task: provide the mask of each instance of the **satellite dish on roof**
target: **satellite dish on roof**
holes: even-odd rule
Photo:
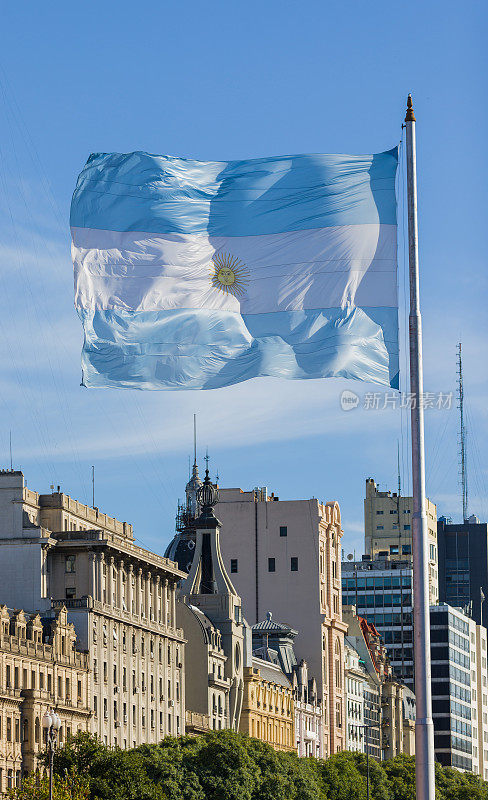
[[[351,553],[350,552],[347,556],[347,559],[350,561],[354,559],[354,555]]]

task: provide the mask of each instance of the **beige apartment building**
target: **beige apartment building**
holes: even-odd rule
[[[283,672],[280,666],[253,656],[251,665],[244,668],[244,698],[239,728],[241,732],[270,744],[274,749],[282,751],[296,751],[294,716],[294,709],[293,688],[291,682]]]
[[[200,609],[188,602],[183,602],[184,597],[182,601],[178,601],[176,610],[178,625],[184,630],[186,641],[185,696],[187,713],[198,715],[204,720],[202,730],[219,730],[229,727],[229,699],[231,680],[225,675],[227,658],[222,646],[222,639],[220,631]]]
[[[281,501],[265,489],[246,490],[220,488],[220,500],[214,511],[222,524],[221,546],[224,563],[242,600],[243,612],[248,622],[253,625],[263,619],[268,611],[298,631],[294,644],[297,660],[307,660],[310,673],[316,677],[318,694],[322,704],[324,718],[323,737],[324,756],[345,749],[344,696],[344,636],[346,629],[341,612],[341,520],[338,502],[323,503],[314,498],[309,500]]]
[[[78,647],[88,653],[90,674],[88,700],[91,711],[90,730],[107,744],[130,748],[146,742],[157,742],[167,734],[182,734],[185,730],[184,636],[176,621],[176,587],[183,574],[171,560],[154,554],[135,544],[132,527],[77,501],[58,490],[46,495],[27,489],[22,472],[2,471],[0,478],[0,600],[10,606],[54,616],[57,610],[66,605],[69,620],[75,626]]]
[[[63,606],[51,621],[41,621],[39,614],[27,615],[21,610],[12,611],[3,604],[0,608],[0,796],[20,785],[22,778],[40,766],[39,757],[44,749],[42,718],[47,708],[55,708],[61,720],[59,739],[61,744],[71,735],[90,729],[91,714],[88,695],[89,675],[87,655],[76,650],[76,634],[73,625],[67,621],[67,611]]]
[[[379,557],[388,556],[407,561],[412,561],[412,518],[413,498],[400,496],[390,491],[380,491],[373,478],[366,478],[366,496],[364,502],[365,540],[365,552],[373,560]],[[426,497],[426,506],[429,543],[429,605],[436,605],[439,600],[438,575],[437,520],[437,506]]]

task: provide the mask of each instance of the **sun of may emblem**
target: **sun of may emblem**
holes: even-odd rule
[[[246,266],[236,257],[228,253],[216,253],[212,260],[213,269],[211,273],[211,282],[214,287],[227,294],[231,294],[236,297],[242,297],[246,291],[246,287],[249,283],[250,273]]]

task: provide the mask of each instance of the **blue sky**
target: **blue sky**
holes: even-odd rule
[[[9,433],[12,429],[14,465],[23,467],[30,488],[48,492],[51,482],[84,502],[91,499],[91,464],[96,466],[96,503],[108,513],[134,523],[138,541],[160,552],[172,535],[177,498],[183,494],[192,442],[192,413],[198,413],[200,457],[208,444],[212,469],[219,471],[221,485],[247,488],[265,484],[282,498],[338,499],[342,510],[345,551],[362,550],[364,478],[372,475],[384,487],[396,488],[398,440],[403,486],[409,488],[407,412],[394,409],[341,411],[340,394],[346,387],[363,397],[374,386],[338,380],[282,382],[264,378],[218,391],[169,393],[81,389],[80,382],[81,326],[74,310],[68,222],[70,197],[78,174],[90,152],[143,150],[204,159],[225,159],[305,152],[373,153],[393,147],[400,139],[406,94],[412,91],[418,123],[419,206],[426,390],[454,392],[456,343],[462,340],[468,413],[470,509],[486,519],[488,500],[486,395],[488,384],[487,240],[486,75],[486,5],[480,2],[377,3],[274,2],[112,2],[47,4],[18,3],[3,7],[0,37],[0,464],[9,466]],[[442,513],[460,518],[457,449],[457,408],[426,411],[427,491]],[[400,287],[404,287],[403,219],[400,215]],[[402,364],[405,368],[405,326],[402,318]]]

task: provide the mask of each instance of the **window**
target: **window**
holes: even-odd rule
[[[290,564],[291,571],[298,571],[298,557],[291,557]]]
[[[287,537],[287,526],[280,526],[279,531],[280,538],[281,537]]]
[[[67,555],[65,558],[65,572],[68,573],[73,573],[77,570],[75,570],[76,560],[76,556],[74,555]]]
[[[410,524],[405,524],[403,527],[404,530],[410,530],[411,528]]]
[[[238,571],[238,559],[231,559],[230,564],[230,569],[231,573],[237,573]]]
[[[384,528],[384,526],[382,525],[377,525],[376,528],[378,530],[383,530]]]
[[[399,554],[399,546],[397,545],[390,545],[390,553],[391,555],[395,555]]]
[[[66,599],[74,599],[76,596],[76,591],[75,587],[66,587]]]
[[[335,686],[340,689],[342,685],[341,658],[341,651],[339,642],[336,640],[334,649],[335,659]]]
[[[275,562],[275,558],[268,558],[268,572],[274,572],[276,571]]]
[[[412,548],[410,544],[406,544],[408,545],[402,545],[402,554],[406,555],[410,555],[412,552]]]
[[[382,510],[377,510],[376,513],[378,515],[383,515],[384,513],[384,511]]]

